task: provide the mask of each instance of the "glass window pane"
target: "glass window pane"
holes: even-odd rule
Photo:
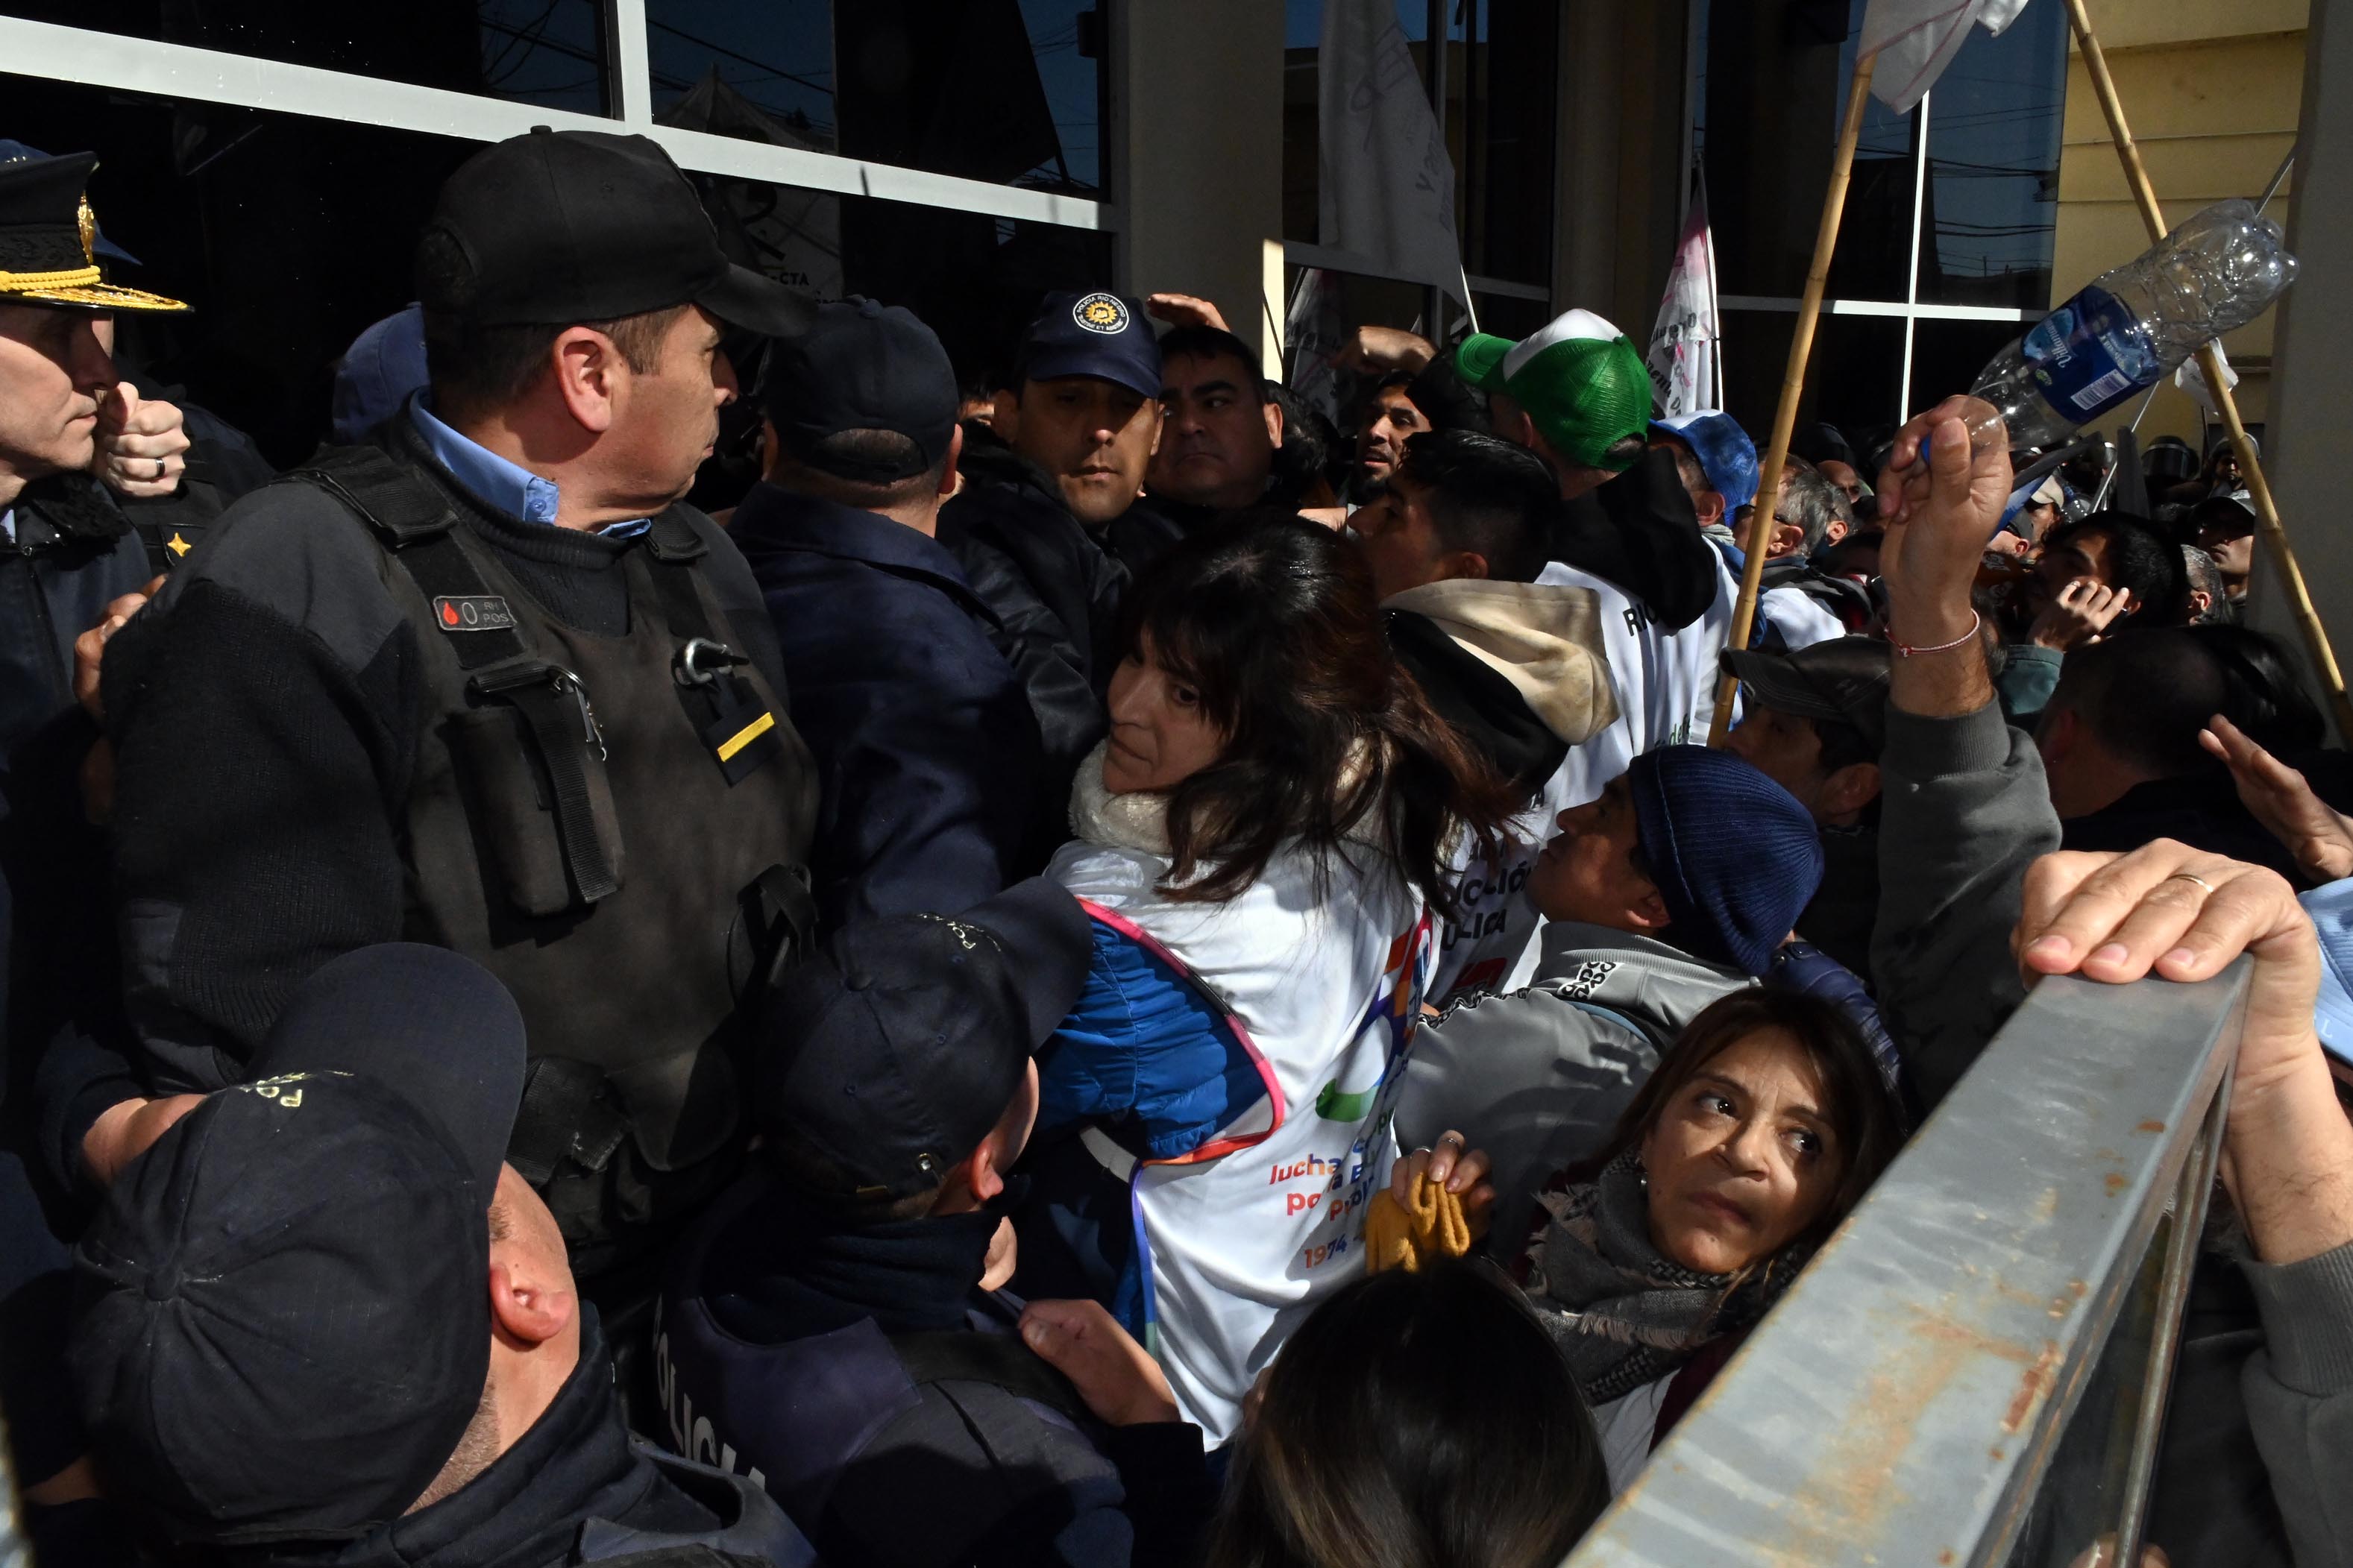
[[[1839,426],[1859,449],[1868,448],[1868,435],[1894,429],[1902,367],[1904,321],[1901,318],[1826,314],[1818,322],[1797,426],[1824,419]],[[1796,319],[1795,311],[1727,311],[1725,345],[1725,407],[1751,435],[1761,453],[1772,428]]]
[[[1907,412],[1916,412],[1932,406],[1949,395],[1969,391],[1985,364],[2026,330],[2026,322],[1922,320],[1915,328],[1911,380],[1907,394]]]
[[[976,179],[1095,196],[1102,194],[1102,11],[1085,0],[969,0],[950,8],[922,7],[901,0],[869,0],[837,6],[825,0],[647,0],[648,40],[656,114],[663,122]]]
[[[2030,7],[1997,39],[1975,32],[1936,86],[1926,106],[1930,182],[1924,205],[1917,298],[1924,302],[2013,306],[2039,312],[2049,301],[2066,72],[2067,26],[2063,7]]]
[[[360,330],[410,300],[414,242],[446,176],[480,144],[454,138],[149,98],[48,80],[11,79],[9,131],[37,147],[96,151],[101,161],[90,196],[108,235],[144,264],[117,270],[121,281],[191,301],[189,317],[118,317],[123,355],[152,381],[185,387],[186,397],[247,430],[280,466],[301,461],[324,436],[333,364]],[[1011,352],[1044,289],[1105,286],[1112,275],[1108,236],[1094,232],[693,174],[727,249],[740,261],[825,296],[858,291],[912,307],[939,332],[961,374],[973,379]]]
[[[1701,146],[1717,248],[1720,289],[1726,294],[1793,299],[1802,293],[1853,63],[1853,37],[1865,0],[1795,0],[1783,6],[1712,4],[1706,20]],[[1830,298],[1905,300],[1917,158],[1912,117],[1895,115],[1873,99],[1867,109],[1829,283]]]
[[[296,0],[0,0],[0,14],[500,98],[588,114],[609,114],[601,0],[415,0],[390,5],[318,4]]]
[[[1469,121],[1457,153],[1467,269],[1473,275],[1542,285],[1550,284],[1556,101],[1559,77],[1558,5],[1546,0],[1464,0],[1475,36],[1459,58],[1466,79],[1450,89],[1468,107]]]

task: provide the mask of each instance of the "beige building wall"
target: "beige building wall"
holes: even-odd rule
[[[2308,0],[2088,0],[2087,9],[2111,70],[2127,120],[2169,224],[2225,196],[2258,197],[2295,138],[2305,73]],[[2054,306],[2098,275],[2145,252],[2149,243],[2081,56],[2071,49],[2053,265]],[[2266,423],[2275,310],[2225,339],[2226,352],[2243,380],[2237,394],[2242,416],[2251,424]],[[2168,382],[2160,388],[2139,431],[2143,449],[2158,434],[2175,434],[2203,450],[2200,409]],[[2267,212],[2284,225],[2295,173]]]

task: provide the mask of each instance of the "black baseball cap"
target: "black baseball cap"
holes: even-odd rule
[[[1047,294],[1023,343],[1018,371],[1025,381],[1087,375],[1111,382],[1157,400],[1163,388],[1161,360],[1156,338],[1137,302],[1107,291],[1062,291]]]
[[[804,463],[847,479],[887,484],[927,473],[945,456],[961,401],[953,364],[934,331],[908,310],[854,297],[819,307],[807,331],[778,343],[769,355],[762,384],[762,405],[786,450]],[[901,463],[866,463],[817,450],[817,443],[828,436],[864,430],[892,431],[911,438],[919,455]]]
[[[824,1196],[869,1202],[908,1197],[935,1189],[1006,1113],[1032,1053],[1059,1026],[1085,982],[1092,948],[1091,922],[1070,892],[1043,878],[1024,881],[960,915],[911,914],[849,927],[781,981],[767,1007],[757,1108],[760,1127],[770,1142],[813,1153],[839,1180]],[[797,1181],[811,1180],[807,1166],[778,1162]]]
[[[1856,636],[1831,639],[1793,650],[1725,650],[1721,656],[1722,668],[1748,688],[1755,704],[1790,714],[1843,724],[1859,731],[1875,752],[1885,746],[1885,711],[1891,678],[1889,645],[1872,637]]]
[[[803,330],[813,315],[813,302],[758,272],[730,263],[693,187],[663,148],[647,136],[540,128],[487,147],[467,161],[446,183],[420,242],[419,300],[427,310],[480,325],[567,324],[627,317],[692,302],[731,326],[766,336],[786,337]]]
[[[346,1540],[403,1515],[439,1473],[482,1402],[491,1342],[488,1213],[522,1088],[526,1055],[522,1018],[505,987],[473,962],[442,949],[391,943],[346,954],[320,968],[293,995],[251,1065],[255,1079],[212,1094],[121,1172],[75,1257],[83,1308],[69,1353],[85,1421],[111,1491],[150,1515],[176,1544],[217,1546]]]

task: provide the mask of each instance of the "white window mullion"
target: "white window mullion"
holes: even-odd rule
[[[605,13],[610,105],[616,118],[634,129],[652,124],[651,85],[645,0],[606,0]]]
[[[1908,418],[1909,390],[1914,357],[1914,339],[1920,315],[1918,309],[1918,277],[1923,239],[1922,229],[1926,192],[1930,175],[1928,153],[1932,93],[1925,94],[1917,107],[1915,125],[1916,145],[1915,204],[1912,213],[1910,258],[1906,280],[1906,312],[1904,330],[1903,368],[1898,388],[1896,422],[1899,426]]]

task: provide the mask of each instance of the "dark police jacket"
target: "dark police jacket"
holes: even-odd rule
[[[956,557],[970,585],[998,618],[1000,648],[1019,677],[1038,720],[1048,767],[1040,828],[1048,854],[1068,836],[1063,821],[1071,778],[1108,730],[1103,698],[1121,656],[1119,623],[1130,576],[1099,537],[1070,513],[1053,480],[979,425],[967,424],[961,468],[965,485],[940,510],[937,541]]]
[[[827,928],[903,912],[960,913],[1038,868],[1026,864],[1043,765],[1037,723],[1018,679],[993,639],[1000,624],[966,581],[955,557],[930,537],[884,516],[760,483],[736,509],[728,530],[763,590],[778,639],[793,720],[816,758],[820,802],[810,857],[815,893]]]
[[[174,497],[126,501],[84,474],[52,476],[28,484],[13,501],[14,536],[0,541],[0,1058],[18,1091],[51,1043],[102,1033],[121,1037],[119,967],[112,939],[106,836],[85,819],[80,783],[83,762],[100,731],[73,698],[74,643],[119,596],[134,593],[184,558],[223,503],[218,488],[195,479],[194,468]]]
[[[563,1568],[595,1562],[730,1568],[803,1568],[818,1561],[805,1539],[757,1488],[734,1477],[661,1453],[628,1433],[613,1385],[613,1371],[595,1310],[583,1302],[580,1362],[544,1414],[497,1460],[456,1493],[349,1542],[316,1547],[291,1545],[237,1551],[227,1561],[273,1568]]]
[[[1191,1544],[1214,1500],[1196,1426],[1173,1423],[1106,1429],[1085,1413],[1071,1390],[1010,1332],[1019,1304],[976,1289],[997,1217],[989,1212],[849,1227],[820,1223],[762,1174],[753,1173],[702,1217],[672,1258],[657,1331],[658,1377],[675,1446],[697,1459],[761,1481],[830,1561],[890,1568],[1050,1564],[1109,1568],[1191,1562]]]
[[[738,1079],[747,999],[763,981],[814,810],[812,770],[782,705],[773,633],[742,556],[706,517],[676,506],[626,538],[565,530],[491,512],[436,464],[407,418],[393,419],[372,447],[344,448],[240,501],[107,652],[104,699],[118,765],[114,836],[128,995],[152,1090],[206,1089],[236,1079],[292,988],[321,963],[354,947],[405,938],[472,955],[513,991],[530,1032],[533,1062],[509,1158],[546,1194],[586,1276],[664,1238],[666,1226],[724,1184],[743,1141]]]

